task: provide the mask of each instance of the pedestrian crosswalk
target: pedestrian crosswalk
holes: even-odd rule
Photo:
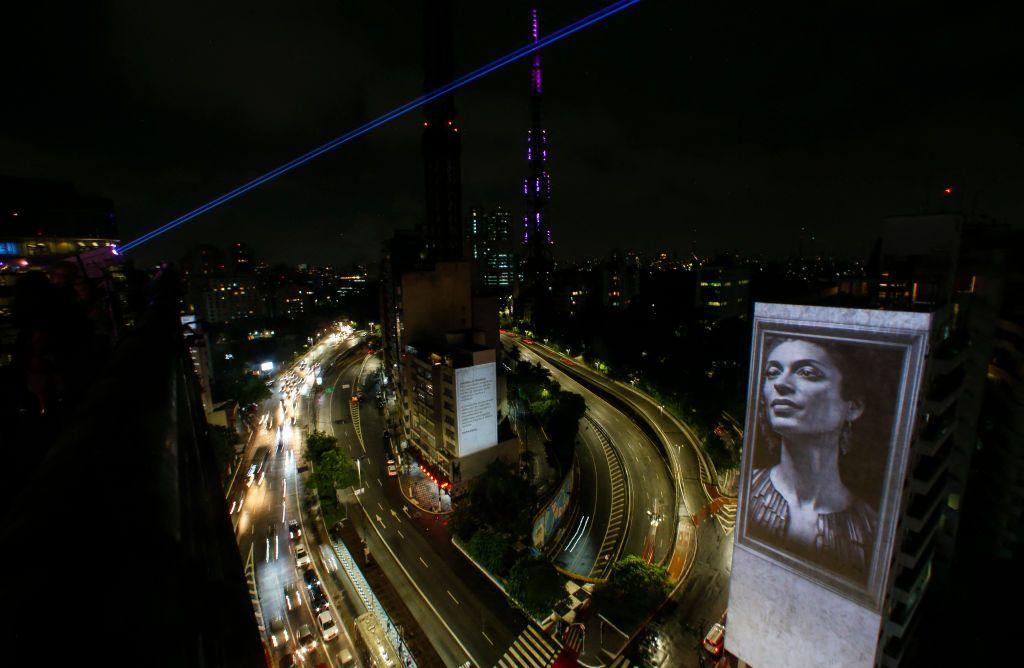
[[[532,623],[523,630],[498,662],[499,668],[550,668],[561,649],[555,641],[538,630]]]
[[[628,668],[630,665],[630,660],[624,657],[625,656],[620,655],[611,663],[609,668]]]
[[[585,637],[585,626],[580,623],[570,625],[563,635],[563,640],[566,651],[570,651],[574,656],[578,656],[583,652]]]

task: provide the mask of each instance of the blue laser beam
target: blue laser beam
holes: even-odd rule
[[[460,77],[437,89],[412,100],[246,183],[185,214],[166,223],[117,248],[117,253],[122,254],[199,216],[255,188],[391,121],[438,98],[448,94],[510,63],[522,58],[642,1],[640,0],[619,0],[573,23],[563,27],[547,35]]]

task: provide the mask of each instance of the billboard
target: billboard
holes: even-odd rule
[[[730,600],[729,650],[754,666],[786,665],[804,650],[803,661],[816,654],[818,662],[856,666],[873,661],[914,421],[931,319],[930,314],[768,304],[755,305],[744,446]]]
[[[461,368],[455,370],[455,382],[459,457],[464,457],[497,444],[497,405],[496,382],[496,364],[492,362]]]

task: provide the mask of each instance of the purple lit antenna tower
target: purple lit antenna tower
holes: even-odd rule
[[[528,174],[523,183],[523,192],[526,202],[526,209],[522,241],[524,245],[524,279],[528,285],[545,279],[551,270],[553,240],[548,218],[548,207],[551,195],[551,184],[547,164],[548,152],[546,131],[543,126],[542,113],[542,80],[541,57],[539,51],[534,54],[531,70],[531,126],[528,132],[527,145]],[[539,40],[538,9],[534,8],[531,12],[531,36],[534,42]]]

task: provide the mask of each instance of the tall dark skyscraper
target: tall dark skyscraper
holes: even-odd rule
[[[547,135],[543,126],[542,107],[542,73],[540,52],[535,52],[531,69],[531,126],[528,132],[527,145],[527,156],[528,174],[523,183],[523,192],[526,202],[523,233],[524,283],[528,285],[545,281],[551,270],[553,238],[548,217],[548,211],[551,194],[551,184],[547,164],[548,156]],[[531,38],[536,42],[538,38],[538,9],[533,8],[530,17]]]
[[[422,230],[427,255],[429,260],[459,260],[465,257],[461,210],[461,145],[453,95],[446,95],[426,105],[422,143],[425,173],[425,217]],[[431,91],[454,79],[453,51],[452,0],[424,0],[425,90]]]

